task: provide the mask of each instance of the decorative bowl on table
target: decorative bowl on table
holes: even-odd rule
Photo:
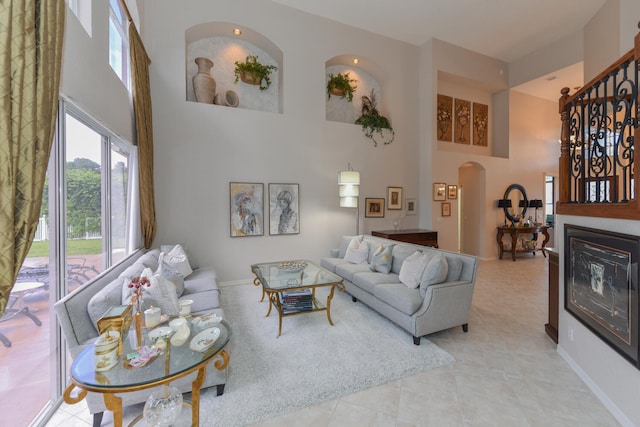
[[[198,328],[203,329],[209,328],[214,326],[220,322],[223,319],[215,313],[209,313],[201,316],[196,317],[192,320],[192,324]]]
[[[303,270],[308,266],[307,262],[303,261],[289,261],[287,262],[283,262],[279,263],[276,265],[279,270],[290,272],[297,272]]]

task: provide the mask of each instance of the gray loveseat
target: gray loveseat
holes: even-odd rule
[[[139,275],[145,267],[154,271],[158,269],[159,248],[147,251],[139,250],[109,270],[83,285],[56,303],[54,309],[58,317],[71,357],[74,358],[98,337],[96,322],[111,306],[122,305],[123,283]],[[219,292],[216,273],[213,268],[207,267],[196,268],[192,265],[194,271],[184,279],[184,291],[178,300],[187,299],[193,300],[192,310],[193,314],[214,312],[221,316],[225,316],[219,302]],[[223,393],[228,370],[217,370],[212,362],[207,366],[206,376],[203,388],[216,386],[218,396]],[[86,400],[90,413],[94,415],[94,427],[101,425],[103,412],[106,408],[101,394],[88,392]],[[120,394],[123,407],[146,401],[155,388]],[[171,383],[182,392],[190,392],[196,372]],[[167,252],[170,247],[162,247]]]
[[[368,243],[368,254],[362,263],[353,263],[345,258],[348,247],[354,236],[343,236],[340,248],[331,250],[331,256],[321,259],[321,265],[344,279],[345,288],[355,302],[359,300],[407,331],[413,336],[414,344],[419,345],[422,336],[457,326],[461,326],[467,333],[469,316],[477,270],[477,257],[446,251],[429,247],[395,241],[367,235],[355,237]],[[418,288],[412,289],[401,282],[400,275],[403,262],[416,251],[432,256],[440,253],[446,260],[443,264],[447,270],[442,272],[446,277],[438,283],[423,282]],[[389,274],[371,270],[371,263],[377,250],[391,246],[392,259]]]

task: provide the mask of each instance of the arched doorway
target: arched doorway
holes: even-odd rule
[[[474,162],[467,162],[460,166],[458,170],[458,181],[461,189],[460,193],[459,206],[458,226],[459,232],[459,251],[463,253],[469,254],[481,257],[485,256],[485,244],[486,202],[486,169],[481,165]]]

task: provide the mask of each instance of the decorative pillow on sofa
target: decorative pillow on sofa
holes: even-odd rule
[[[184,278],[188,277],[193,271],[190,265],[187,255],[182,246],[178,244],[169,252],[164,256],[164,261],[172,267],[178,272],[183,275]]]
[[[371,261],[370,270],[380,272],[385,274],[389,274],[391,270],[392,264],[392,251],[393,245],[388,245],[384,246],[379,246],[374,253]]]
[[[346,253],[344,259],[354,264],[359,264],[366,263],[368,258],[369,250],[368,243],[364,241],[362,242],[355,237],[354,237],[347,248]]]
[[[420,284],[421,291],[424,287],[424,289],[430,285],[444,282],[448,273],[448,264],[446,258],[441,254],[439,253],[432,256],[429,261],[424,270]]]
[[[343,236],[342,239],[339,249],[338,254],[338,258],[345,258],[347,249],[352,241],[353,239],[357,239],[358,241],[362,241],[362,235],[357,235],[359,236]]]
[[[184,277],[170,265],[164,261],[165,254],[161,253],[159,257],[158,268],[155,273],[161,275],[174,284],[177,297],[179,298],[183,294],[184,290]]]
[[[144,288],[142,296],[143,306],[145,310],[152,306],[160,308],[162,313],[169,315],[179,315],[178,300],[174,285],[160,274],[154,274],[151,269],[147,268],[141,273],[140,277],[144,277],[148,278],[150,282],[150,286]],[[129,288],[130,280],[124,280],[123,286],[129,290],[128,297],[121,302],[124,304],[131,304],[131,299],[133,295],[132,288]]]
[[[402,264],[399,275],[399,279],[403,284],[412,289],[418,288],[420,284],[423,273],[428,263],[430,257],[428,255],[424,254],[419,251],[415,251],[414,253],[406,258]]]

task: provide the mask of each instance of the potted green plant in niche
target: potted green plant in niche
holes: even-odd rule
[[[235,79],[234,83],[237,83],[239,79],[248,84],[259,85],[260,90],[263,91],[267,90],[271,84],[270,75],[272,72],[277,71],[277,67],[272,65],[265,65],[259,62],[257,56],[248,55],[244,62],[235,61],[235,71],[234,69]]]
[[[387,118],[379,114],[376,107],[377,102],[374,91],[372,89],[370,96],[362,96],[362,114],[354,123],[362,126],[365,136],[371,139],[376,147],[378,142],[382,142],[386,145],[392,143],[395,137],[395,133]]]
[[[328,99],[330,99],[331,95],[339,96],[341,98],[346,98],[348,102],[352,101],[354,92],[357,86],[353,85],[357,80],[353,79],[350,79],[349,72],[345,73],[346,74],[339,73],[335,76],[332,72],[329,76],[329,80],[327,84],[327,91]]]

